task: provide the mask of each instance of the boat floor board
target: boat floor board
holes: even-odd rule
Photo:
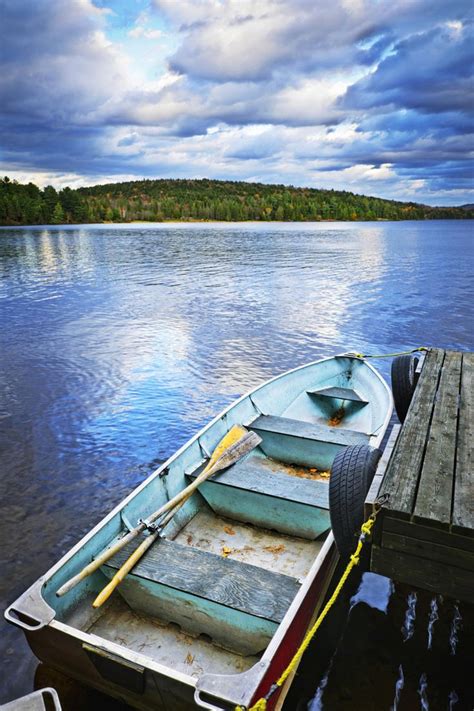
[[[245,671],[258,661],[258,656],[244,656],[231,652],[213,644],[210,640],[203,637],[195,637],[185,633],[175,624],[164,624],[146,615],[135,612],[117,595],[97,621],[89,628],[88,632],[145,655],[157,662],[174,670],[198,678],[204,671],[219,674],[233,674]]]
[[[250,428],[258,433],[263,432],[293,437],[299,439],[330,443],[343,446],[367,443],[368,439],[368,435],[358,431],[316,424],[305,421],[290,418],[267,415],[261,415],[251,423]]]
[[[277,623],[281,621],[299,589],[300,585],[295,578],[241,562],[172,541],[162,539],[153,545],[135,566],[130,577],[142,579],[236,610]],[[107,562],[104,568],[119,569],[136,547],[136,543],[132,542]]]
[[[175,539],[179,543],[220,555],[225,548],[229,559],[248,563],[274,572],[292,576],[300,580],[306,576],[323,545],[325,539],[311,540],[286,535],[229,519],[219,517],[208,511],[201,511],[179,532]]]

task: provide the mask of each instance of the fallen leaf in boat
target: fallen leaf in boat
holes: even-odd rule
[[[193,540],[193,537],[190,533],[187,537],[187,543],[190,544],[191,544]]]
[[[222,555],[223,557],[227,557],[232,551],[232,549],[228,547],[224,546],[223,548],[222,546]]]
[[[333,416],[329,419],[328,424],[331,426],[335,426],[339,425],[344,418],[345,414],[345,411],[343,407],[342,407],[333,414]]]
[[[285,545],[281,544],[277,545],[273,545],[265,546],[264,549],[265,550],[272,553],[277,554],[282,553],[285,549]]]
[[[321,473],[320,471],[320,476],[324,478],[329,478],[330,476],[330,472],[328,471],[322,471]]]
[[[228,534],[231,535],[235,535],[236,532],[235,531],[231,526],[226,525],[223,530]]]
[[[318,470],[315,468],[311,468],[310,467],[309,472],[314,473],[316,473]]]
[[[194,656],[190,653],[188,653],[186,657],[185,662],[188,664],[192,664],[194,660]]]

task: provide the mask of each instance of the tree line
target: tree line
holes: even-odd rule
[[[433,207],[413,202],[400,202],[355,194],[351,192],[231,181],[170,179],[144,180],[73,189],[67,187],[58,191],[50,185],[42,190],[32,183],[22,184],[5,176],[0,182],[0,225],[100,223],[142,221],[198,221],[202,220],[243,221],[254,220],[261,221],[376,220],[437,219],[458,219],[474,217],[474,210],[457,207]]]

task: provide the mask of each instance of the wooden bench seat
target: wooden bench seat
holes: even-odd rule
[[[295,578],[235,560],[203,551],[199,549],[164,539],[160,539],[149,550],[134,568],[133,575],[240,611],[279,623],[285,614],[300,586]],[[135,541],[124,549],[106,564],[117,570],[127,559],[136,547]]]
[[[303,538],[315,539],[330,527],[328,481],[301,478],[291,473],[293,468],[283,463],[270,461],[260,454],[253,454],[234,465],[210,478],[199,487],[199,491],[213,510],[221,516],[254,524],[260,526]],[[202,466],[187,475],[190,479],[196,478],[202,470]]]
[[[251,423],[250,428],[260,434],[266,432],[300,439],[331,443],[344,446],[366,443],[368,440],[368,435],[364,433],[352,430],[336,427],[327,426],[290,418],[265,415],[261,415]]]
[[[365,433],[344,428],[285,417],[266,415],[261,415],[250,424],[250,428],[259,434],[262,439],[260,447],[267,456],[277,460],[310,468],[316,467],[321,470],[329,470],[337,453],[343,448],[349,445],[368,443],[369,435]]]
[[[120,586],[119,591],[132,609],[140,610],[163,621],[176,623],[189,632],[196,634],[206,634],[224,647],[232,640],[233,649],[242,653],[255,653],[264,648],[278,626],[299,589],[300,585],[295,578],[167,540],[161,538],[149,549]],[[110,578],[136,548],[137,543],[133,541],[100,569]]]

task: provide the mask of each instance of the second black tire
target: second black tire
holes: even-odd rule
[[[417,382],[416,368],[419,360],[419,358],[412,355],[402,355],[394,358],[392,362],[391,373],[392,389],[396,411],[401,424],[405,420]]]
[[[347,447],[335,457],[331,471],[329,486],[329,501],[331,525],[337,547],[342,558],[347,558],[354,552],[362,523],[364,519],[364,501],[376,470],[378,461],[381,455],[380,451],[367,445],[356,445]]]

